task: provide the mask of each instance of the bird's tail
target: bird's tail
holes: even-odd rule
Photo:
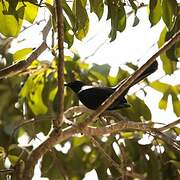
[[[129,88],[133,86],[139,82],[153,73],[157,70],[158,66],[158,62],[156,60],[153,64],[140,75],[139,76],[131,85],[128,89],[124,94],[126,94],[129,89]],[[115,89],[119,87],[126,79],[125,79],[119,83],[115,88]]]
[[[158,64],[156,60],[151,66],[147,69],[136,79],[132,85],[132,86],[136,84],[142,80],[150,75],[156,71],[158,67]]]

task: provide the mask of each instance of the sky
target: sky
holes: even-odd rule
[[[88,62],[92,63],[103,64],[107,63],[111,65],[112,69],[111,73],[114,75],[116,72],[119,66],[123,66],[123,63],[128,62],[132,62],[141,65],[147,61],[150,56],[157,50],[157,42],[161,31],[164,26],[163,22],[161,22],[157,25],[151,28],[151,26],[148,20],[147,12],[147,8],[143,8],[138,11],[137,15],[140,19],[140,23],[136,27],[132,27],[133,21],[133,16],[129,16],[127,23],[127,27],[125,31],[121,33],[118,33],[116,40],[110,43],[108,39],[108,35],[110,31],[110,22],[106,20],[106,16],[103,16],[102,20],[99,22],[97,18],[94,14],[90,14],[90,29],[88,34],[86,38],[82,41],[76,40],[73,45],[72,49],[74,49],[80,54],[82,61],[84,58]],[[144,100],[151,110],[153,121],[158,122],[168,123],[173,121],[177,119],[174,113],[170,102],[167,109],[167,111],[159,110],[158,103],[162,95],[162,94],[155,91],[150,88],[145,88],[149,92],[145,98],[143,92],[138,92],[138,96]],[[40,44],[42,38],[41,31],[45,23],[45,21],[39,25],[35,25],[22,33],[20,35],[17,40],[14,41],[12,45],[11,52],[14,52],[19,49],[27,47],[38,47]],[[176,85],[178,81],[177,77],[180,77],[180,72],[176,72],[176,74],[171,76],[167,76],[161,81]],[[148,79],[152,80],[156,80],[164,75],[161,65],[161,61],[158,59],[159,65],[159,69]],[[84,179],[85,180],[89,180],[91,179],[96,180],[97,176],[95,171],[91,171],[93,172],[88,173]],[[53,57],[48,53],[43,53],[39,58],[43,60],[51,59]],[[47,18],[49,14],[42,11],[39,15],[38,19]],[[128,92],[130,94],[137,90],[139,87],[138,85]],[[39,174],[37,169],[36,174]],[[37,175],[34,179],[37,179]]]

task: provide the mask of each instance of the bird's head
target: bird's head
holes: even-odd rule
[[[76,81],[78,80],[65,84],[64,85],[70,88],[76,93],[77,93],[81,90],[83,86],[87,86],[86,85],[84,82],[80,81]]]

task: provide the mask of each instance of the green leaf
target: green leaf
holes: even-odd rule
[[[68,17],[70,21],[72,26],[74,27],[76,22],[75,16],[74,15],[71,9],[67,3],[66,4],[66,0],[63,0],[62,3],[63,8]]]
[[[38,73],[40,72],[36,73],[35,73],[28,78],[24,85],[19,94],[20,98],[27,99],[28,104],[32,111],[35,115],[45,114],[47,111],[48,110],[46,105],[45,105],[43,101],[42,94],[44,86],[44,72]]]
[[[70,34],[70,30],[72,33],[72,30],[68,22],[64,16],[64,40],[68,45],[68,49],[71,47],[74,41],[74,36],[71,32]]]
[[[166,74],[172,74],[177,68],[177,62],[175,61],[171,61],[166,54],[167,53],[164,53],[160,55],[161,61],[162,59],[163,67],[163,68]],[[166,42],[167,38],[167,31],[165,27],[161,33],[160,37],[158,41],[158,47],[160,47]]]
[[[5,154],[5,150],[1,145],[0,147],[0,159],[4,158]]]
[[[180,117],[180,101],[177,96],[173,91],[171,95],[172,95],[172,101],[174,113],[175,113],[177,117]]]
[[[106,64],[100,65],[93,63],[93,67],[89,70],[89,74],[95,76],[92,78],[98,79],[96,80],[100,80],[105,84],[107,84],[107,78],[109,75],[110,69],[110,65]]]
[[[150,21],[152,26],[153,26],[159,22],[161,18],[161,0],[150,0],[149,7],[149,19]]]
[[[128,105],[129,104],[132,106],[128,108],[124,108],[120,110],[121,113],[129,119],[133,121],[141,121],[143,116],[143,119],[150,120],[151,118],[151,112],[148,107],[143,100],[142,100],[136,96],[134,95],[130,95],[132,96],[127,96]]]
[[[134,27],[138,25],[140,20],[139,19],[135,14],[134,18],[133,27]]]
[[[162,109],[166,110],[167,106],[168,99],[169,93],[167,92],[166,91],[163,95],[163,96],[159,102],[159,108]]]
[[[63,173],[67,173],[66,172],[64,169],[66,166],[60,159],[62,159],[62,157],[57,157],[57,156],[54,151],[50,152],[47,152],[43,157],[41,163],[41,169],[42,177],[47,177],[49,179],[56,180],[60,179],[64,180],[67,175]],[[63,166],[60,165],[64,164]]]
[[[110,86],[114,86],[118,84],[123,80],[128,77],[129,77],[130,74],[128,73],[129,72],[119,67],[119,69],[116,75],[114,76],[116,77],[111,77],[109,76],[108,78],[109,82],[108,82]]]
[[[13,59],[14,61],[25,60],[28,54],[29,54],[35,49],[31,48],[25,48],[20,50],[19,50],[14,53],[13,55]]]
[[[18,7],[23,7],[25,8],[24,19],[28,21],[28,22],[32,24],[37,16],[38,12],[38,1],[36,0],[31,0],[29,3],[28,1],[20,2],[18,3]]]
[[[175,54],[176,58],[179,58],[180,56],[180,41],[176,43],[175,46]]]
[[[13,167],[14,166],[15,166],[18,161],[21,163],[22,166],[21,167],[25,164],[24,163],[23,160],[21,160],[19,161],[19,157],[14,155],[8,155],[8,159],[9,159]]]
[[[124,6],[122,2],[120,1],[119,0],[118,13],[117,11],[118,17],[118,23],[117,30],[121,32],[124,31],[124,30],[126,26],[126,14]]]
[[[103,14],[104,8],[103,0],[89,0],[90,2],[91,13],[92,12],[93,12],[98,16],[99,20],[100,20]]]
[[[176,48],[177,48],[174,44],[167,52],[166,50],[166,54],[168,58],[172,61],[178,62],[178,58],[176,56],[176,51],[177,53]]]
[[[162,61],[163,65],[163,69],[165,72],[165,73],[170,75],[174,73],[173,72],[177,69],[177,62],[173,61],[170,60],[167,56],[168,55],[163,54],[161,55],[160,56],[160,57]]]
[[[180,162],[175,160],[170,160],[169,163],[171,163],[176,167],[179,169],[180,169]]]
[[[169,31],[172,29],[175,23],[176,18],[178,10],[178,5],[176,1],[177,0],[163,0],[162,3],[162,16],[163,20],[167,27]]]
[[[107,19],[111,19],[111,31],[109,35],[109,36],[111,39],[111,41],[115,40],[117,32],[117,31],[121,32],[124,31],[124,30],[126,26],[126,15],[124,7],[124,4],[120,1],[122,0],[112,1],[108,0],[107,3],[108,1],[108,14]]]
[[[89,140],[87,137],[83,136],[81,137],[73,137],[72,142],[72,147],[75,148],[80,146],[84,144],[86,144],[90,141]]]
[[[0,33],[7,37],[17,37],[20,32],[21,29],[24,16],[24,12],[25,8],[23,7],[18,8],[20,9],[14,10],[16,9],[11,9],[6,1],[2,1],[4,2],[0,2],[0,23],[1,21],[0,29]]]
[[[75,31],[75,35],[77,39],[81,40],[87,35],[89,28],[89,20],[88,15],[86,9],[83,5],[82,0],[74,0],[73,5],[73,13],[76,18],[76,23],[74,27],[73,28],[74,33]]]
[[[161,82],[157,80],[158,81],[155,81],[149,84],[152,88],[160,92],[165,93],[171,88],[171,85],[164,83]]]
[[[104,64],[100,65],[93,63],[93,65],[91,69],[89,70],[93,70],[98,72],[102,74],[102,75],[107,77],[109,75],[110,69],[111,68],[109,64]]]

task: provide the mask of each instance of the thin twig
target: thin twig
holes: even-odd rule
[[[6,175],[11,174],[14,172],[14,169],[0,169],[0,174],[5,174],[3,175],[8,174]]]
[[[84,58],[84,60],[86,60],[95,55],[103,46],[107,41],[109,39],[106,39],[106,40],[101,43],[101,44],[97,46],[95,50],[89,55]]]
[[[177,125],[180,124],[180,119],[177,120],[171,123],[160,128],[158,128],[159,131],[163,131],[173,128]]]
[[[21,33],[32,27],[36,25],[39,25],[40,23],[45,21],[45,19],[40,19],[42,20],[37,21],[34,23],[28,26],[24,26],[22,30],[19,32]]]
[[[33,60],[37,59],[40,54],[46,50],[47,46],[45,42],[42,42],[40,46],[29,56],[26,60],[20,61],[10,66],[4,68],[0,70],[0,79],[1,79],[13,76],[22,71],[26,69],[33,61]]]

